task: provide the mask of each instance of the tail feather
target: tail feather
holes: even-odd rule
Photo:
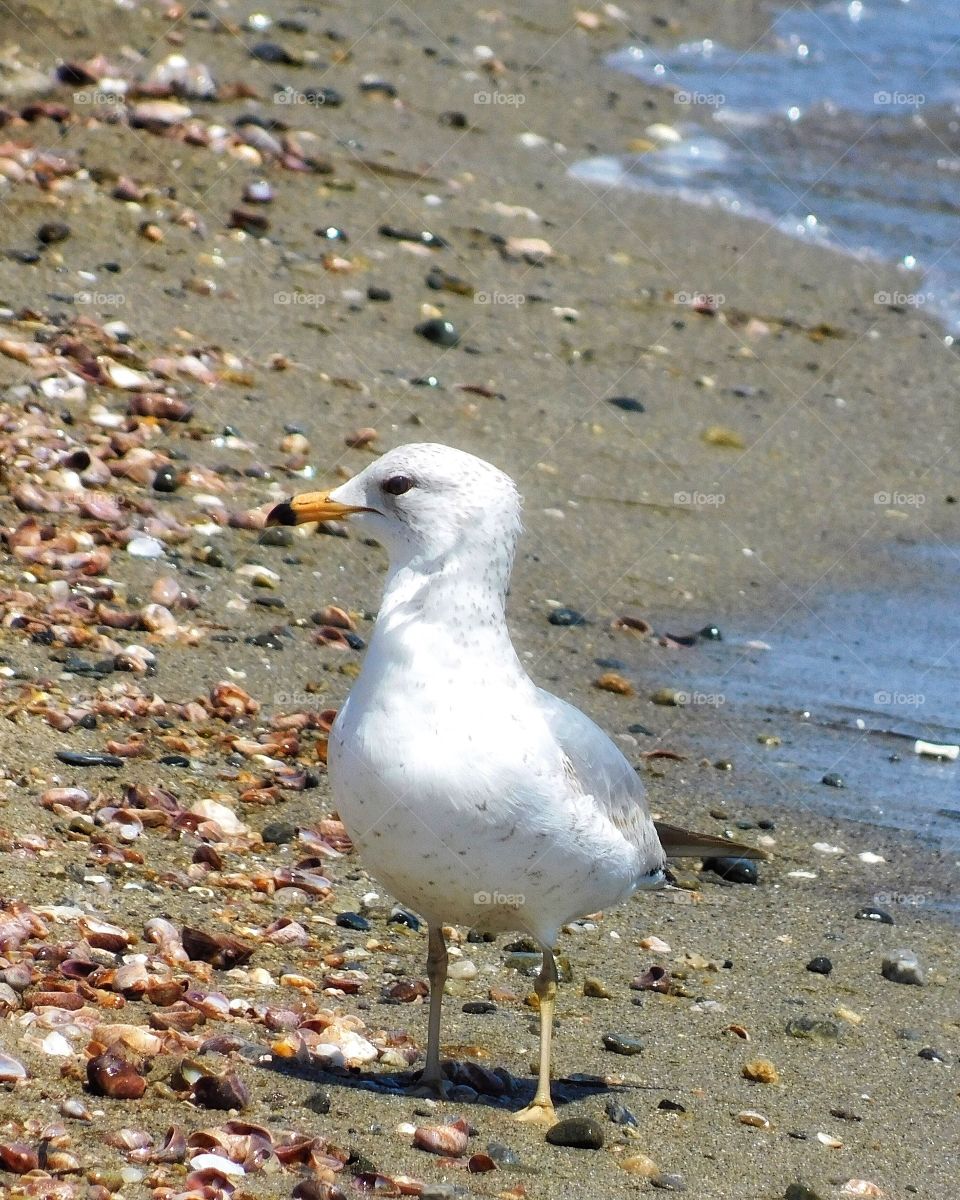
[[[725,856],[764,860],[768,859],[772,856],[765,850],[715,836],[698,833],[661,821],[654,821],[656,830],[661,843],[668,858],[697,858],[717,856]]]

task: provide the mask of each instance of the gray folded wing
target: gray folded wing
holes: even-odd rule
[[[576,707],[539,688],[536,697],[552,734],[567,760],[572,781],[584,796],[590,796],[624,837],[638,849],[643,869],[653,873],[659,871],[664,861],[664,855],[645,798],[643,784],[629,762],[605,732]]]

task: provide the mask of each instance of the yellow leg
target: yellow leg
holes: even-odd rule
[[[514,1114],[515,1120],[540,1123],[548,1127],[556,1123],[557,1119],[550,1092],[552,1035],[554,1011],[558,977],[556,963],[552,950],[545,946],[543,950],[543,964],[535,984],[535,991],[539,999],[540,1035],[540,1057],[538,1081],[535,1095],[530,1105]]]
[[[429,925],[427,972],[430,985],[428,1039],[425,1066],[416,1088],[417,1094],[430,1095],[443,1099],[446,1085],[441,1066],[440,1055],[441,1012],[444,987],[447,975],[448,961],[447,950],[441,927]]]

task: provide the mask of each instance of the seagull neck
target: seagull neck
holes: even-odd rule
[[[408,635],[414,622],[422,629],[429,628],[433,644],[439,646],[446,636],[454,637],[459,647],[487,652],[503,646],[513,650],[505,620],[506,579],[510,571],[493,570],[488,562],[483,569],[475,570],[458,555],[439,563],[422,564],[415,560],[389,568],[377,623],[377,635],[387,637]]]

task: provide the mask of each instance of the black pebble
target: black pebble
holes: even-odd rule
[[[361,93],[382,95],[388,98],[395,98],[399,95],[397,86],[385,80],[368,80],[360,82],[359,89]]]
[[[275,821],[264,826],[261,832],[262,839],[265,843],[279,845],[288,843],[294,840],[296,836],[296,827],[289,822]]]
[[[942,1052],[932,1047],[924,1047],[918,1053],[918,1057],[932,1062],[943,1063],[947,1063],[947,1056]]]
[[[700,630],[697,636],[703,640],[718,641],[723,640],[722,631],[715,625],[707,625]]]
[[[262,42],[254,46],[250,51],[250,56],[256,60],[267,63],[281,65],[300,65],[300,60],[279,44],[271,42]]]
[[[608,399],[608,403],[625,412],[642,413],[646,411],[644,404],[635,398],[623,396],[619,396]]]
[[[345,243],[349,241],[348,235],[341,228],[334,226],[321,227],[314,230],[315,235],[331,241],[340,241]]]
[[[823,975],[829,975],[832,971],[833,965],[830,959],[825,956],[816,956],[809,961],[806,966],[807,971]]]
[[[601,1149],[604,1143],[603,1130],[597,1122],[589,1118],[569,1118],[560,1121],[549,1129],[546,1135],[547,1142],[553,1145],[595,1150]]]
[[[272,630],[268,630],[259,634],[248,637],[244,639],[245,643],[259,647],[277,651],[284,649],[285,643],[279,634]]]
[[[610,1033],[602,1036],[602,1042],[604,1049],[610,1052],[626,1056],[632,1056],[640,1054],[643,1050],[643,1045],[638,1039],[623,1035]]]
[[[370,922],[365,918],[356,912],[348,911],[337,914],[335,921],[336,925],[340,927],[356,931],[368,931],[371,927]]]
[[[56,752],[56,758],[68,765],[82,767],[93,766],[122,767],[126,760],[116,755],[98,752],[85,752],[69,750],[61,750]]]
[[[69,238],[71,234],[70,226],[62,222],[46,222],[40,226],[37,232],[37,239],[44,244],[53,244],[61,242]]]
[[[756,864],[753,860],[732,856],[718,856],[709,858],[704,861],[704,869],[713,872],[723,879],[731,882],[747,884],[758,884],[758,869]]]
[[[421,923],[418,917],[411,913],[403,909],[398,908],[393,910],[388,918],[388,923],[393,923],[403,925],[415,931],[420,929]]]
[[[343,104],[344,98],[342,94],[334,88],[322,86],[303,88],[302,93],[306,100],[314,104],[326,107],[338,107]]]
[[[438,379],[435,375],[422,376],[415,377],[410,380],[411,386],[437,388],[441,386]]]
[[[659,1110],[682,1113],[686,1112],[684,1105],[677,1101],[668,1098],[664,1098],[659,1102],[657,1106]]]
[[[881,924],[894,925],[895,923],[891,915],[884,910],[872,905],[867,905],[858,910],[855,915],[855,919],[870,920]]]
[[[293,543],[293,536],[290,529],[281,525],[266,528],[260,535],[258,544],[276,547],[290,547]]]
[[[460,340],[460,335],[453,323],[448,320],[440,318],[433,318],[423,322],[415,327],[415,332],[433,344],[446,348],[456,347]]]
[[[160,764],[174,767],[187,768],[190,766],[190,760],[187,756],[180,754],[170,754],[162,756],[159,760]]]
[[[370,285],[367,289],[367,298],[373,302],[388,302],[392,300],[392,294],[389,289],[379,286]]]
[[[163,493],[174,493],[180,488],[180,478],[179,473],[172,465],[168,464],[158,468],[153,480],[152,486],[155,491]]]
[[[627,727],[627,732],[634,734],[639,734],[647,736],[656,736],[655,732],[640,723],[633,723]]]
[[[463,1004],[462,1011],[467,1014],[474,1015],[486,1015],[491,1014],[497,1011],[497,1005],[491,1001],[470,1001]]]
[[[823,776],[821,781],[823,785],[835,788],[843,788],[845,784],[841,774],[834,772],[828,772]]]
[[[468,123],[466,116],[462,112],[456,111],[445,111],[439,115],[438,120],[440,124],[451,128],[462,129],[467,127]]]
[[[587,625],[587,618],[581,613],[573,608],[561,607],[551,611],[548,617],[549,623],[555,626],[567,627]]]
[[[433,248],[448,248],[449,244],[445,239],[427,230],[412,230],[395,227],[388,224],[382,224],[378,230],[380,235],[392,239],[416,243]]]

